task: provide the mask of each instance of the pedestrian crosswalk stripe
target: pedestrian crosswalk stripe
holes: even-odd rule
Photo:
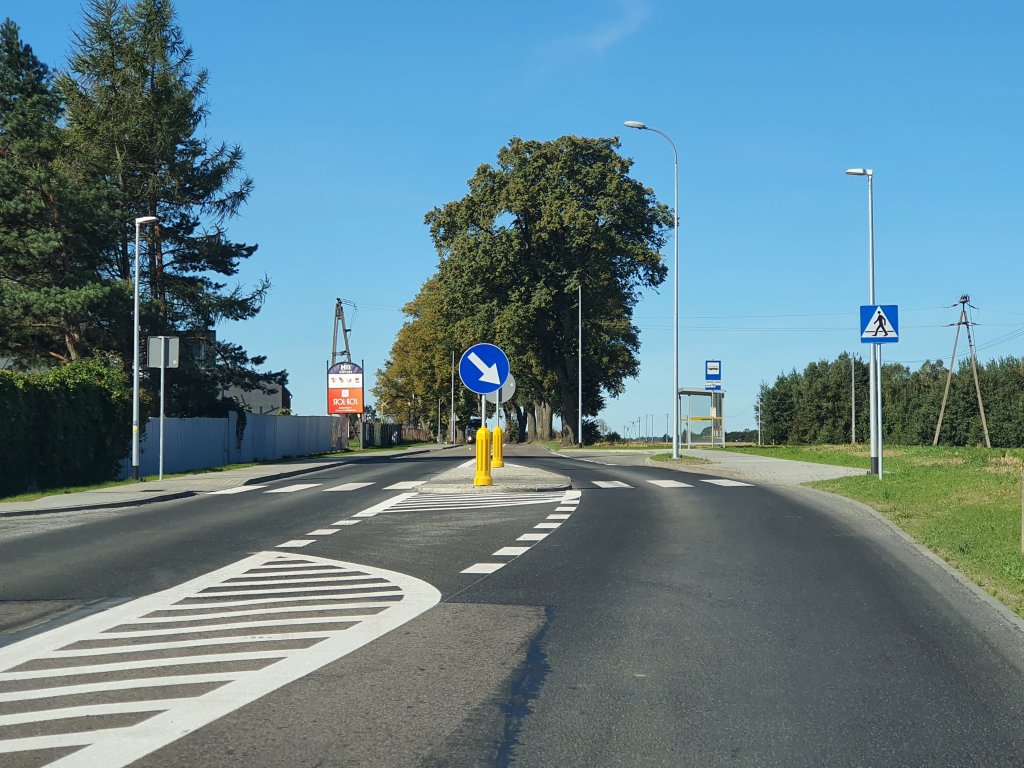
[[[312,539],[296,539],[298,540],[293,540],[277,545],[280,548],[295,548],[304,547],[316,541]]]
[[[232,495],[265,488],[265,485],[244,485],[246,486],[241,486],[209,492],[205,495]]]
[[[326,528],[324,529],[319,529],[312,531],[307,534],[309,536],[324,536],[334,534],[339,530],[336,528]]]
[[[318,487],[322,483],[301,483],[287,486],[281,488],[277,488],[265,491],[265,493],[292,493],[311,488]]]
[[[565,520],[569,519],[571,515],[563,513],[564,514],[552,514],[548,515],[546,519],[554,521],[555,520]]]
[[[650,483],[663,488],[690,488],[695,487],[690,484],[674,480],[649,480]]]
[[[598,481],[596,480],[592,482],[598,487],[607,489],[616,488],[628,488],[633,487],[626,483],[619,481]]]
[[[541,522],[534,526],[535,529],[555,529],[561,526],[561,522]]]
[[[724,487],[752,487],[752,484],[729,479],[707,479],[700,481],[702,482]]]
[[[516,541],[538,541],[542,540],[547,537],[548,533],[527,533],[518,537]]]
[[[524,546],[514,547],[516,546],[507,546],[509,547],[504,547],[493,553],[493,556],[510,556],[514,557],[523,554],[528,551],[529,551],[530,547]]]
[[[323,489],[324,492],[342,492],[356,490],[373,485],[375,483],[369,482],[351,482]]]

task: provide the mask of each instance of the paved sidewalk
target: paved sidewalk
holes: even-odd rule
[[[747,480],[765,484],[796,485],[815,481],[867,474],[867,470],[738,453],[722,450],[700,449],[682,450],[680,455],[706,459],[709,464],[699,464],[672,461],[658,462],[648,459],[651,465],[704,474],[712,474],[738,480]]]
[[[353,453],[329,457],[319,457],[273,464],[264,464],[230,470],[206,472],[135,483],[131,482],[100,489],[64,494],[55,494],[26,502],[0,502],[0,517],[42,514],[48,513],[126,507],[187,497],[204,493],[277,480],[327,469],[349,463],[362,455],[383,457],[414,454],[454,447],[446,445],[430,445],[411,448],[372,452],[367,454]]]

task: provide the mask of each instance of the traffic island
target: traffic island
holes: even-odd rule
[[[502,468],[492,468],[491,473],[492,485],[474,485],[477,469],[476,460],[471,460],[433,478],[416,490],[420,492],[446,494],[512,492],[532,492],[566,490],[572,487],[569,477],[547,471],[506,462]]]

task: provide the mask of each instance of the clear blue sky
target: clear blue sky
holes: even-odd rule
[[[546,141],[565,134],[623,137],[622,152],[635,160],[632,174],[672,204],[672,156],[661,136],[623,128],[623,120],[641,120],[672,135],[681,156],[681,384],[702,387],[705,359],[722,359],[729,429],[753,426],[757,386],[785,371],[850,350],[866,355],[857,330],[859,305],[867,303],[867,181],[843,174],[849,166],[875,169],[876,298],[900,307],[901,343],[884,348],[885,358],[912,366],[951,353],[958,296],[972,295],[981,359],[1024,354],[1022,138],[1024,125],[1024,7],[1016,0],[863,0],[855,4],[797,0],[689,3],[664,0],[485,3],[365,3],[178,0],[177,14],[199,64],[210,70],[208,137],[241,144],[257,188],[230,236],[260,246],[240,276],[244,282],[269,273],[274,289],[257,320],[219,327],[221,335],[269,357],[268,368],[288,370],[297,414],[324,414],[335,296],[354,301],[352,353],[372,373],[383,365],[403,317],[400,311],[438,264],[423,217],[429,209],[465,195],[467,178],[513,136]],[[642,340],[640,376],[600,414],[614,430],[650,413],[660,434],[672,407],[672,277],[660,291],[647,293],[634,312]],[[49,65],[62,66],[81,16],[78,0],[7,0],[1,12],[21,24],[23,37]]]

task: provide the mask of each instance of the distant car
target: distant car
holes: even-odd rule
[[[480,417],[469,417],[468,423],[466,429],[466,443],[473,443],[475,440],[476,431],[481,427],[482,422]]]

